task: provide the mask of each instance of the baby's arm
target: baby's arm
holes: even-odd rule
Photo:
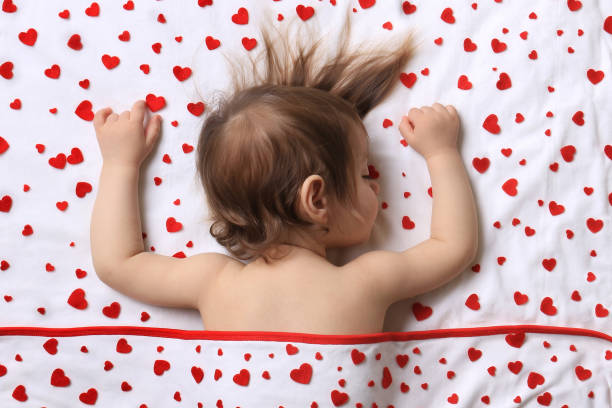
[[[463,162],[456,145],[456,141],[459,128],[459,119],[453,107],[445,108],[439,104],[434,104],[433,108],[412,109],[408,116],[404,117],[400,125],[402,135],[410,145],[425,158],[429,169],[433,193],[433,203],[430,238],[402,252],[381,250],[368,252],[351,262],[357,268],[348,268],[358,273],[367,288],[367,292],[376,297],[375,301],[387,306],[394,302],[436,289],[454,278],[466,268],[476,255],[478,244],[478,227],[477,214],[469,179]],[[414,129],[410,129],[413,121],[415,122]]]
[[[150,123],[145,137],[143,133],[144,101],[137,101],[131,111],[124,112],[119,116],[106,109],[97,112],[94,118],[94,125],[104,160],[93,210],[90,229],[91,253],[95,271],[100,279],[115,290],[144,302],[162,306],[197,308],[199,300],[212,285],[217,274],[232,258],[216,253],[199,254],[188,258],[169,257],[145,252],[142,240],[138,194],[140,164],[146,151],[151,149],[149,141],[156,130]]]

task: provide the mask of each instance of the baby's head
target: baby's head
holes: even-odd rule
[[[367,160],[369,140],[362,118],[388,94],[398,81],[401,70],[413,53],[411,37],[402,40],[396,51],[375,55],[371,51],[346,55],[347,40],[350,33],[350,17],[347,22],[337,56],[322,67],[312,66],[320,38],[306,53],[301,46],[298,56],[282,61],[264,25],[261,30],[266,54],[267,68],[264,78],[260,78],[255,63],[251,60],[253,72],[259,76],[256,81],[238,83],[234,74],[232,96],[223,98],[205,121],[198,141],[197,170],[207,198],[211,235],[235,257],[246,260],[262,257],[267,264],[273,258],[270,251],[282,244],[294,244],[304,239],[321,243],[327,248],[345,247],[365,242],[369,239],[378,210],[378,184],[370,179]],[[289,52],[286,37],[281,34],[286,58]]]

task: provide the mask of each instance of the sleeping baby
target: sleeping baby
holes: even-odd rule
[[[232,256],[211,252],[180,259],[144,251],[139,213],[138,186],[140,165],[153,149],[161,133],[161,117],[155,114],[145,127],[146,102],[141,100],[120,115],[107,108],[97,111],[93,122],[104,161],[91,221],[91,243],[93,264],[99,278],[115,290],[141,301],[160,306],[198,309],[206,330],[263,331],[329,334],[357,334],[381,332],[386,311],[392,303],[439,288],[465,270],[476,255],[478,243],[478,220],[470,182],[457,146],[460,121],[454,106],[438,104],[410,109],[400,120],[398,128],[405,142],[426,160],[431,180],[433,203],[430,239],[402,252],[379,250],[367,252],[344,265],[336,265],[327,260],[327,249],[347,247],[368,242],[379,210],[379,186],[368,163],[369,137],[362,120],[367,113],[384,100],[398,82],[402,69],[414,53],[411,36],[404,39],[394,51],[346,53],[347,40],[350,36],[350,17],[347,21],[337,55],[318,68],[313,67],[320,40],[295,55],[290,53],[285,36],[276,37],[286,45],[281,56],[264,24],[262,34],[267,65],[263,76],[252,65],[256,80],[239,82],[234,70],[233,92],[208,114],[198,139],[196,165],[209,208],[210,233]]]

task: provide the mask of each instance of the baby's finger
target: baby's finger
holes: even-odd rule
[[[434,103],[432,106],[433,109],[441,113],[448,113],[444,106],[439,103]]]
[[[107,107],[97,111],[94,117],[93,123],[95,128],[97,128],[103,125],[106,121],[108,117],[112,112],[112,108],[108,107]]]
[[[132,108],[131,117],[131,119],[139,123],[142,123],[144,119],[145,113],[146,102],[143,100],[139,100],[134,103],[134,104]]]
[[[129,110],[127,111],[122,112],[119,118],[125,120],[129,120],[131,115]]]
[[[458,116],[457,112],[453,105],[446,105],[446,109],[451,113]]]

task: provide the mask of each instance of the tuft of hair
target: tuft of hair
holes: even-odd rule
[[[249,57],[251,65],[243,64],[257,77],[245,80],[244,75],[238,76],[232,59],[223,55],[232,66],[232,92],[221,99],[217,107],[210,112],[201,129],[197,150],[197,171],[207,199],[211,235],[236,258],[246,260],[262,257],[266,263],[275,258],[263,252],[285,242],[289,231],[298,232],[330,229],[302,219],[297,213],[300,188],[307,177],[315,173],[323,178],[328,199],[349,209],[354,207],[356,191],[357,169],[349,134],[368,134],[361,119],[388,95],[399,80],[402,69],[412,56],[415,48],[412,34],[403,38],[394,50],[384,50],[379,44],[375,50],[359,45],[360,52],[347,53],[347,41],[350,36],[351,24],[348,6],[345,24],[337,54],[320,66],[315,66],[322,36],[307,49],[300,42],[297,55],[289,46],[287,35],[276,30],[282,45],[280,53],[268,30],[274,24],[266,18],[260,26],[263,40],[266,67],[262,78],[255,62]]]

